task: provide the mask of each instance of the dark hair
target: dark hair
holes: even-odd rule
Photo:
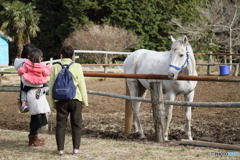
[[[21,58],[28,58],[28,56],[32,49],[37,48],[32,44],[27,44],[25,45],[24,46],[21,54]]]
[[[43,57],[43,54],[41,50],[37,48],[33,48],[35,49],[32,49],[29,55],[29,60],[33,63],[39,63],[42,61],[39,59]]]
[[[73,46],[63,46],[59,53],[60,54],[62,55],[62,58],[72,58],[74,53],[74,51],[72,47]]]

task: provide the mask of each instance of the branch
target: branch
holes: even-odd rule
[[[202,32],[197,31],[193,31],[189,29],[191,29],[193,28],[197,28],[198,27],[193,27],[187,28],[187,26],[185,27],[181,25],[181,24],[177,19],[173,18],[169,23],[173,25],[175,25],[181,28],[182,30],[183,31],[179,30],[177,31],[185,33],[190,33],[195,35],[200,34],[202,34]],[[189,24],[192,25],[194,24]]]
[[[235,8],[235,11],[233,19],[230,26],[233,26],[235,20],[237,15],[237,8]]]
[[[218,25],[214,24],[213,26],[218,27],[222,27],[229,28],[230,30],[231,27],[224,25]]]
[[[240,28],[234,28],[231,30],[240,30]]]

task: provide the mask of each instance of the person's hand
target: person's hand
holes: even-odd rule
[[[56,111],[56,107],[57,106],[53,107]]]
[[[85,108],[87,106],[83,105],[82,104],[82,108]]]

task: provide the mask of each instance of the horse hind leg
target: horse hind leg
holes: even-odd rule
[[[126,100],[125,101],[125,131],[128,133],[130,133],[131,129],[131,126],[133,126],[134,132],[138,132],[138,129],[137,124],[135,118],[133,118],[133,115],[135,115],[135,109],[137,105],[135,102],[136,101]],[[137,97],[138,89],[138,81],[135,79],[126,79],[126,95],[131,95],[129,96]]]
[[[139,112],[141,103],[140,101],[136,101],[133,103],[137,103],[134,105],[137,106],[133,108],[134,112],[133,116],[133,120],[135,128],[137,127],[138,128],[134,131],[137,131],[140,136],[140,139],[144,139],[146,138],[144,134],[143,130],[139,116]],[[138,97],[145,97],[147,92],[147,90],[138,80]]]
[[[133,118],[132,123],[134,131],[134,132],[139,134],[140,135],[140,139],[144,139],[145,137],[140,121],[139,114],[139,110],[141,102],[137,101],[132,101]],[[127,83],[129,91],[131,96],[138,97],[144,97],[146,94],[146,90],[141,84],[138,80],[128,80]]]
[[[125,131],[126,133],[130,133],[131,131],[132,124],[133,118],[132,101],[131,100],[125,99]],[[130,93],[127,82],[126,80],[126,95],[129,96],[130,96]]]

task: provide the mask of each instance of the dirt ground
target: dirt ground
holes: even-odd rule
[[[120,140],[139,140],[135,135],[124,133],[124,110],[125,100],[116,98],[94,95],[89,94],[89,107],[83,109],[83,136],[88,137],[108,138]],[[236,108],[223,109],[211,108],[205,108],[193,107],[192,112],[192,135],[194,140],[198,140],[231,144],[240,144],[240,109]],[[201,81],[197,84],[194,102],[238,102],[240,99],[240,83],[234,82],[209,82]],[[18,92],[0,92],[0,128],[4,129],[25,131],[29,131],[29,123],[30,117],[28,113],[19,113],[17,104]],[[125,84],[124,79],[109,79],[105,80],[97,79],[87,79],[86,81],[88,90],[89,90],[120,94],[125,95]],[[182,139],[187,138],[184,133],[185,123],[185,111],[183,106],[174,106],[173,117],[170,126],[170,132],[169,137],[170,141],[178,142]],[[142,103],[140,111],[140,118],[148,141],[154,141],[154,126],[152,118],[152,111],[150,103]],[[55,127],[55,112],[53,109],[49,119],[52,130],[50,133],[54,133]],[[177,98],[177,100],[183,100],[183,96]],[[10,84],[11,82],[12,77],[7,80]],[[70,125],[68,125],[68,131],[70,131]],[[147,96],[149,98],[149,92]]]

